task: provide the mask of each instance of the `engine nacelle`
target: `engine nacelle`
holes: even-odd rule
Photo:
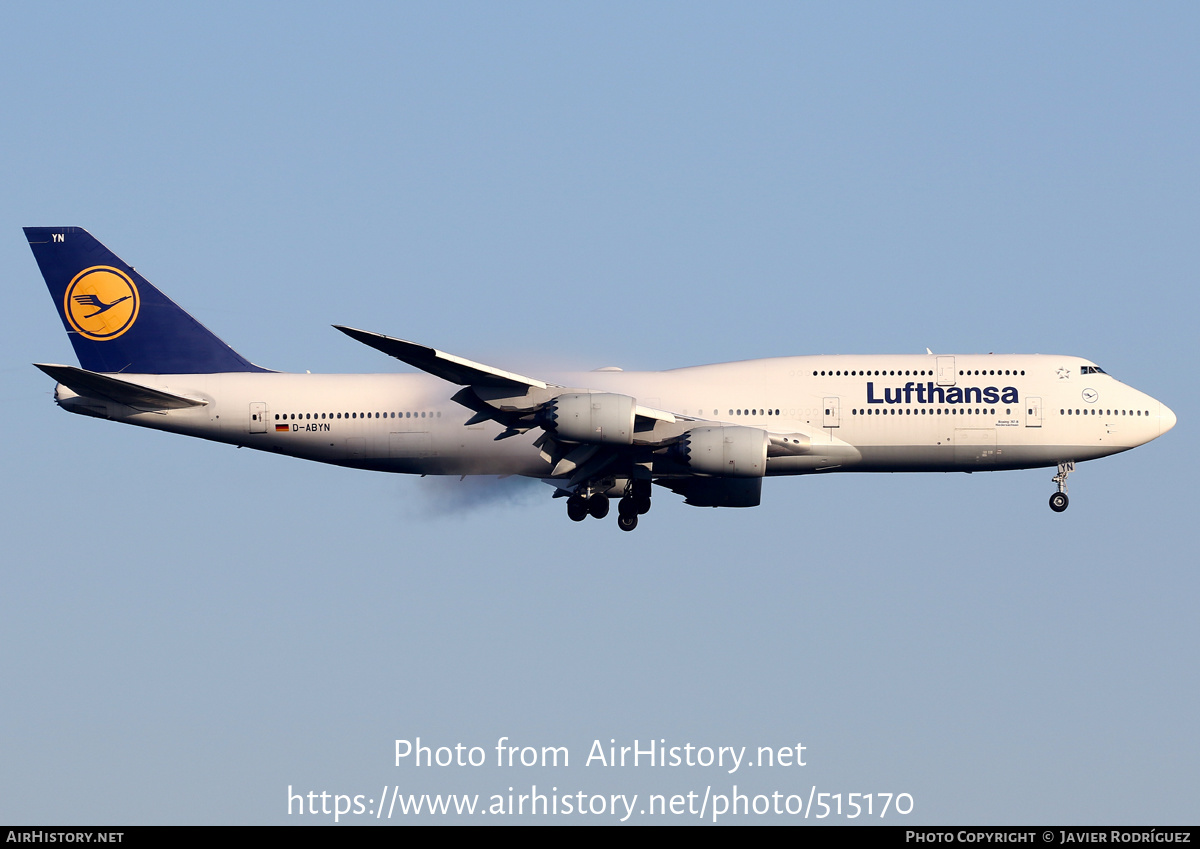
[[[676,445],[678,454],[693,472],[701,474],[749,478],[765,476],[767,461],[767,452],[770,441],[768,434],[761,429],[739,426],[699,427],[688,431],[683,440]]]
[[[544,425],[562,439],[575,442],[631,445],[634,433],[636,401],[632,396],[606,393],[561,394],[548,404],[544,412]]]

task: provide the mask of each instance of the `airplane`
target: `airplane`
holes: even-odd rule
[[[66,411],[345,467],[422,475],[528,476],[550,482],[572,521],[605,517],[616,498],[619,528],[631,532],[650,508],[653,484],[681,495],[690,506],[757,507],[764,477],[845,472],[965,472],[1056,467],[1050,509],[1060,513],[1068,507],[1067,478],[1077,463],[1129,450],[1165,434],[1177,418],[1163,403],[1115,379],[1090,360],[1069,356],[1023,355],[843,355],[791,356],[642,372],[609,368],[537,379],[379,333],[334,324],[343,333],[422,372],[354,375],[280,373],[252,364],[234,351],[81,227],[31,227],[23,229],[81,365],[34,364],[56,382],[55,401]]]

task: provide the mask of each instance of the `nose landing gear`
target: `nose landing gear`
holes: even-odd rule
[[[1075,461],[1068,461],[1058,463],[1058,472],[1051,480],[1057,484],[1058,491],[1051,495],[1048,506],[1055,512],[1060,513],[1066,510],[1069,504],[1069,499],[1067,493],[1067,477],[1075,468]]]

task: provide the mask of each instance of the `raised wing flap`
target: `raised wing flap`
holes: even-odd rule
[[[647,407],[638,404],[635,408],[635,414],[639,417],[673,424],[678,420],[677,416],[669,412]]]
[[[40,370],[78,394],[105,399],[139,409],[177,409],[207,405],[205,400],[178,395],[150,388],[119,378],[70,366],[47,364],[33,364]]]
[[[333,326],[352,338],[415,367],[455,384],[471,386],[523,387],[547,388],[547,384],[532,378],[498,369],[415,343],[379,334],[338,325]]]

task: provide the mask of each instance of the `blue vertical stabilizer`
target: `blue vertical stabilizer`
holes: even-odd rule
[[[267,371],[245,360],[81,227],[28,227],[23,229],[82,367],[92,372],[150,374],[184,374]]]

